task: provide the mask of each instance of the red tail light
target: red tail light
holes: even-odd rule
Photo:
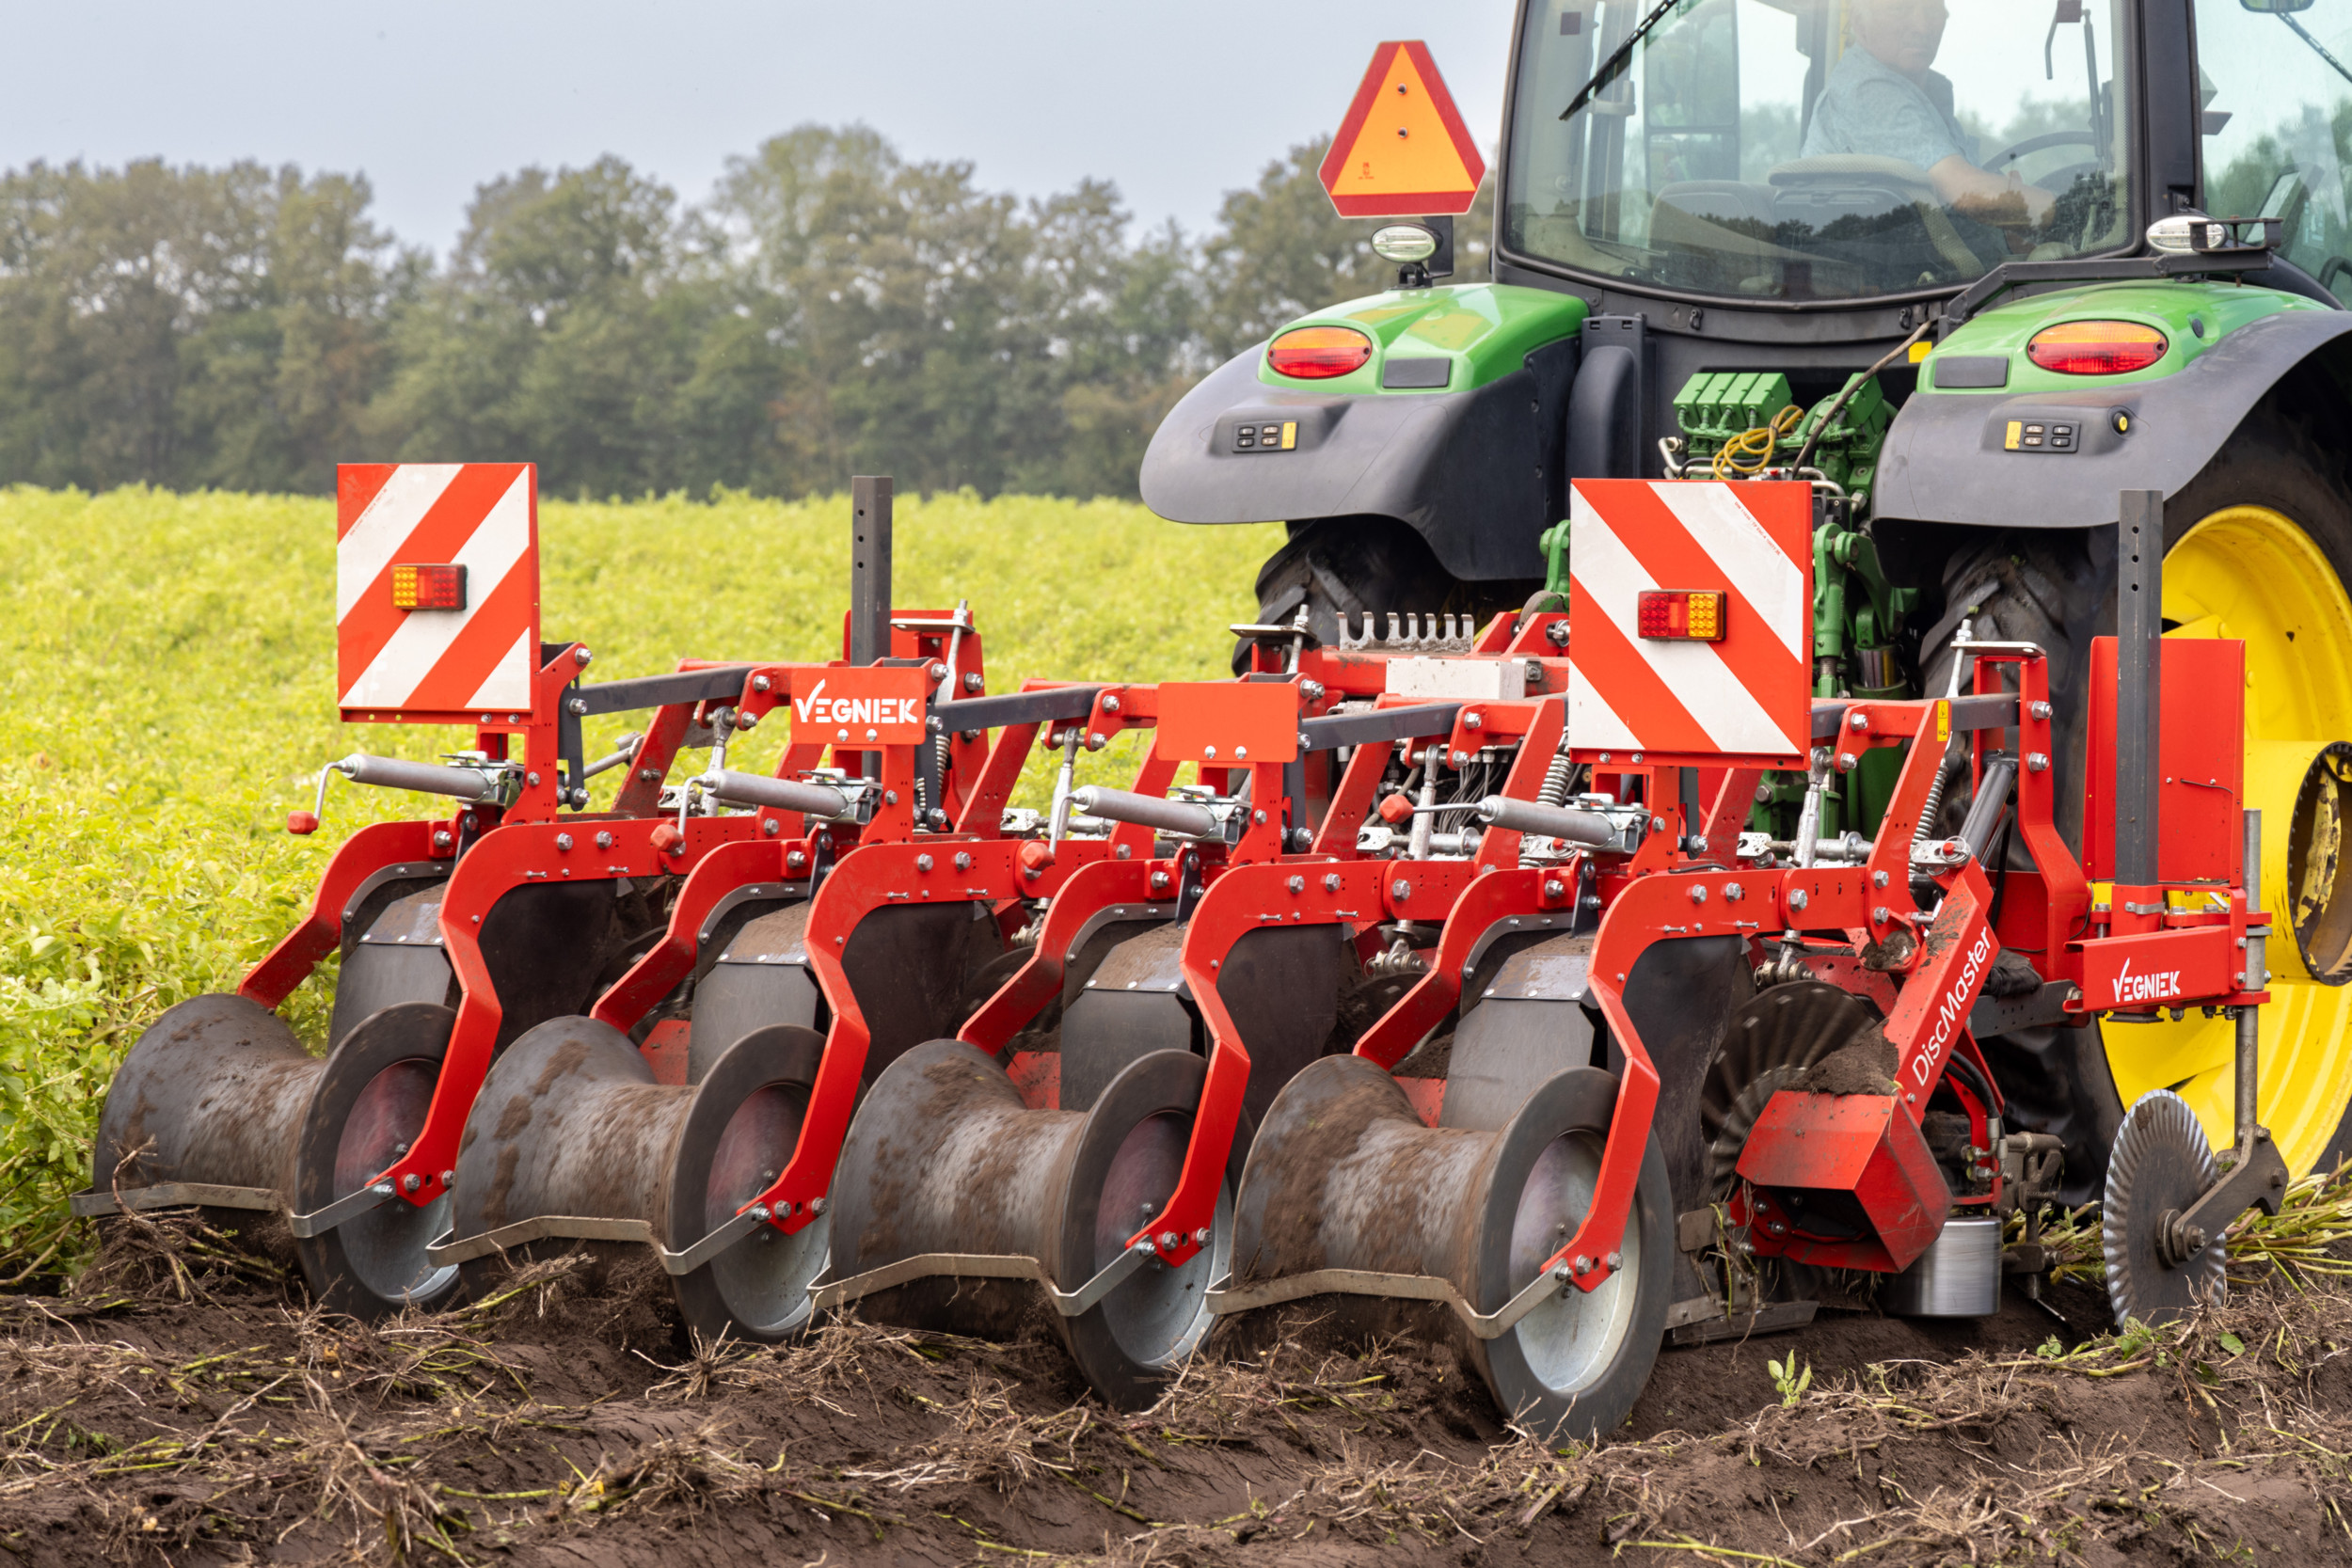
[[[1664,640],[1719,641],[1724,636],[1725,593],[1718,591],[1648,591],[1637,594],[1637,634],[1645,640]]]
[[[1351,328],[1336,326],[1305,326],[1283,333],[1273,341],[1267,351],[1267,362],[1278,373],[1299,379],[1323,379],[1347,374],[1362,367],[1371,357],[1375,347],[1369,336]]]
[[[2031,338],[2026,350],[2028,359],[2042,369],[2072,374],[2111,374],[2140,371],[2157,362],[2169,347],[2164,333],[2142,324],[2116,321],[2068,322],[2045,328]]]
[[[467,566],[460,564],[421,564],[400,563],[392,566],[392,597],[395,607],[405,610],[453,610],[466,609]]]

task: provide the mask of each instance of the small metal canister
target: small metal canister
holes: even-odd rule
[[[2002,1259],[2002,1224],[1997,1218],[1948,1218],[1933,1244],[1906,1270],[1882,1282],[1877,1298],[1881,1308],[1891,1315],[1935,1318],[1993,1316],[1998,1309]]]

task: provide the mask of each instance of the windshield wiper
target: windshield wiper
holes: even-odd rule
[[[2325,61],[2348,82],[2352,82],[2352,72],[2296,21],[2293,15],[2283,11],[2275,13]]]
[[[1660,0],[1586,82],[1559,118],[1565,121],[1585,106],[1596,92],[1612,85],[1623,74],[1631,52],[1653,27],[1685,0]]]

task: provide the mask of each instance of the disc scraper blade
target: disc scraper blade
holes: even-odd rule
[[[2103,1247],[2109,1299],[2117,1321],[2135,1320],[2152,1325],[2173,1322],[2203,1302],[2219,1304],[2224,1289],[2225,1250],[2220,1237],[2189,1232],[2181,1217],[2220,1180],[2219,1168],[2194,1111],[2177,1095],[2161,1089],[2142,1097],[2124,1117],[2112,1148],[2102,1207]]]

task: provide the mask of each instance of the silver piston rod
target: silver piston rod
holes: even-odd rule
[[[691,782],[707,796],[728,803],[752,805],[830,819],[847,816],[853,808],[845,793],[829,785],[722,769],[706,772]]]
[[[1221,837],[1221,829],[1215,813],[1198,804],[1101,786],[1085,786],[1071,793],[1070,803],[1083,815],[1147,827],[1181,837],[1206,839]]]
[[[499,801],[505,770],[421,762],[355,753],[327,766],[357,784],[450,796],[474,803]]]

